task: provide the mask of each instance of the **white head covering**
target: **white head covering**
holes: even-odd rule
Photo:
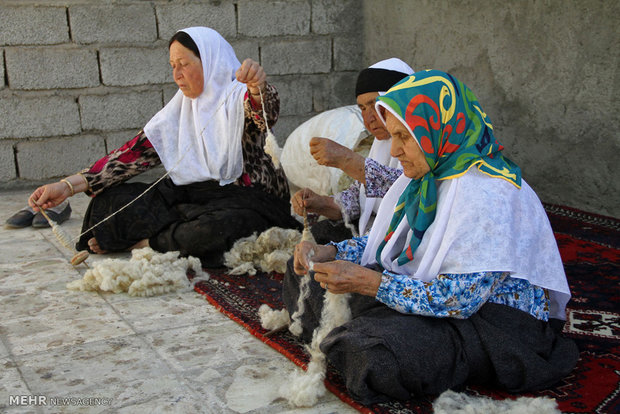
[[[407,64],[401,60],[397,58],[389,58],[378,62],[368,67],[370,68],[377,69],[383,69],[395,71],[403,73],[410,75],[414,73],[414,70]],[[384,93],[387,91],[379,91]]]
[[[165,107],[156,114],[147,124],[144,129],[146,135],[154,147],[174,183],[180,185],[209,180],[218,180],[221,186],[235,181],[242,174],[243,162],[241,142],[244,122],[243,99],[246,87],[235,79],[235,72],[241,66],[230,44],[217,31],[204,27],[192,27],[181,30],[192,38],[198,47],[203,70],[204,86],[202,93],[195,99],[187,98],[180,89]]]
[[[470,273],[486,271],[510,272],[511,277],[525,279],[534,285],[550,290],[551,307],[549,316],[565,320],[565,305],[570,298],[570,292],[555,239],[543,206],[530,186],[523,180],[520,190],[507,181],[487,176],[476,168],[472,168],[460,177],[448,180],[437,181],[437,209],[435,219],[426,231],[411,261],[401,266],[397,264],[397,259],[407,246],[412,232],[407,220],[402,220],[382,251],[381,260],[388,271],[409,275],[413,278],[427,282],[444,273]],[[376,252],[387,231],[398,199],[412,179],[402,174],[384,197],[368,239],[368,243],[362,257],[361,265],[376,265]]]
[[[363,183],[360,188],[360,205],[359,234],[363,235],[369,230],[372,225],[373,217],[377,212],[381,202],[381,198],[366,197]],[[384,140],[375,139],[371,147],[368,157],[384,165],[394,168],[402,169],[402,167],[396,158],[391,157],[390,152],[391,142],[391,138]],[[390,58],[373,64],[368,68],[379,69],[383,69],[395,71],[410,75],[414,73],[413,69],[403,61],[397,58]],[[382,96],[386,91],[376,91]]]

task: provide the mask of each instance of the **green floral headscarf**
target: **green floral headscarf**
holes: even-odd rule
[[[437,206],[437,192],[435,180],[444,180],[456,178],[464,174],[474,165],[482,172],[490,176],[507,180],[520,189],[521,183],[521,169],[501,153],[503,147],[494,136],[492,124],[469,88],[451,75],[437,70],[426,70],[414,74],[397,83],[384,95],[377,98],[377,109],[385,108],[398,118],[408,129],[420,146],[430,167],[430,171],[418,180],[412,180],[400,197],[386,235],[376,254],[377,261],[381,265],[381,252],[402,219],[406,217],[413,233],[408,246],[398,258],[398,264],[402,265],[412,260],[426,230],[434,220]]]

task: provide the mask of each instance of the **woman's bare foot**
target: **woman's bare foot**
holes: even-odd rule
[[[96,239],[94,237],[90,239],[89,238],[88,243],[89,249],[93,252],[97,254],[103,254],[107,253],[107,251],[100,248],[100,247]]]
[[[96,239],[94,237],[88,240],[88,245],[91,251],[97,254],[104,254],[108,253],[108,251],[101,249]],[[149,243],[148,239],[143,239],[126,250],[129,251],[136,249],[147,247],[149,247]]]
[[[147,239],[143,239],[134,245],[129,248],[128,250],[141,249],[139,248],[149,247],[149,240]]]

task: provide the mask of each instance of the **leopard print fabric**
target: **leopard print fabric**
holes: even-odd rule
[[[245,115],[244,135],[242,140],[244,163],[244,174],[248,176],[251,183],[259,183],[268,192],[288,201],[290,197],[289,192],[288,181],[282,168],[276,168],[269,155],[265,153],[264,148],[267,131],[261,105],[254,105],[246,91],[244,103]],[[275,124],[278,118],[280,102],[276,89],[268,84],[263,95],[265,110],[270,129]]]
[[[266,191],[288,201],[289,197],[289,189],[287,180],[283,170],[274,166],[270,156],[264,152],[266,133],[266,126],[261,105],[255,105],[251,100],[250,94],[246,92],[244,99],[244,109],[245,119],[242,140],[242,148],[244,164],[242,174],[235,183],[236,185],[247,186],[258,184]],[[136,136],[121,147],[111,152],[87,168],[80,172],[88,182],[89,188],[86,193],[91,196],[95,196],[105,189],[118,184],[155,166],[160,165],[161,161],[156,151],[144,133],[140,131]],[[276,123],[278,116],[280,103],[278,93],[274,87],[267,84],[263,96],[266,112],[270,128]]]

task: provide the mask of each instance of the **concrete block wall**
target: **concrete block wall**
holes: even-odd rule
[[[605,215],[620,217],[620,169],[617,162],[620,149],[620,18],[620,1],[550,0],[524,0],[513,2],[493,0],[390,0],[384,1],[364,0],[364,64],[392,56],[397,56],[407,61],[415,69],[440,69],[454,74],[473,90],[494,125],[495,135],[506,148],[505,153],[522,168],[523,176],[543,201],[570,206]]]
[[[214,1],[184,0],[172,2],[165,0],[144,1],[140,0],[5,0],[0,3],[0,188],[47,181],[51,178],[70,174],[88,165],[132,137],[176,92],[168,62],[167,42],[177,29],[197,25],[209,26],[221,33],[232,45],[241,61],[248,57],[260,62],[267,72],[269,81],[279,89],[281,100],[281,115],[274,132],[281,144],[295,127],[318,112],[354,102],[354,81],[362,63],[361,2],[354,0],[230,0]]]

